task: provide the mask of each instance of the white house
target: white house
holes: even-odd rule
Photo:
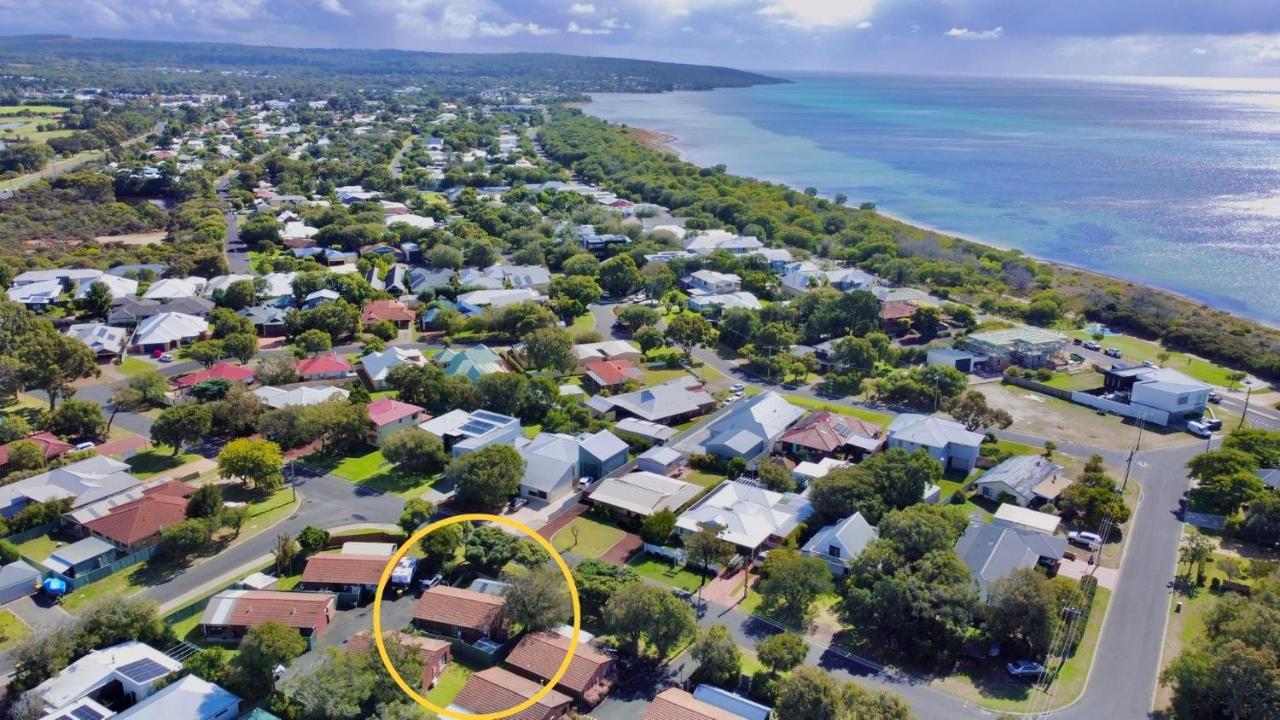
[[[499,308],[524,302],[541,302],[545,300],[544,296],[529,287],[521,289],[492,289],[478,290],[462,294],[457,297],[457,303],[460,309],[465,315],[472,316],[481,314],[486,308]]]
[[[870,542],[877,538],[877,532],[859,512],[835,524],[823,527],[803,546],[802,552],[807,555],[824,559],[833,575],[840,577],[848,574],[850,562],[858,557]]]
[[[695,272],[683,279],[687,286],[699,289],[712,294],[736,292],[741,289],[742,280],[738,275],[729,273],[721,273],[716,271],[703,269]]]
[[[287,389],[270,386],[264,386],[251,391],[267,405],[275,409],[293,406],[310,406],[320,404],[336,398],[345,398],[349,396],[349,392],[345,389],[328,386],[304,386]]]
[[[166,300],[196,297],[200,295],[207,282],[202,277],[191,276],[184,278],[167,278],[159,280],[152,284],[143,296],[144,299]]]
[[[104,691],[121,696],[135,704],[151,696],[167,677],[182,670],[184,665],[158,650],[138,641],[128,641],[108,648],[92,651],[29,691],[42,701],[45,711],[52,714],[85,699],[96,699],[96,695]],[[84,713],[73,717],[90,717]]]
[[[393,346],[381,352],[375,352],[367,354],[360,359],[361,367],[360,371],[371,388],[375,390],[382,390],[386,388],[386,378],[389,371],[394,367],[406,364],[422,366],[428,362],[424,355],[419,350]]]
[[[755,237],[747,236],[740,236],[721,229],[703,230],[698,235],[686,236],[684,240],[684,249],[700,255],[709,255],[717,250],[723,250],[736,255],[746,254],[763,248],[764,244]]]
[[[902,448],[910,452],[923,448],[946,468],[958,469],[967,472],[973,469],[978,458],[983,435],[969,431],[962,425],[953,421],[932,416],[905,413],[896,417],[889,426],[887,446],[891,448]]]
[[[418,427],[440,439],[452,456],[457,457],[493,444],[512,444],[523,435],[519,419],[486,410],[467,411],[456,409],[422,423]]]
[[[722,311],[737,308],[760,310],[763,306],[755,295],[746,291],[738,291],[727,293],[711,293],[705,294],[691,293],[688,301],[689,309],[702,313],[715,309]]]
[[[54,279],[12,286],[6,292],[7,299],[12,302],[20,303],[34,309],[46,306],[57,301],[64,291],[64,286],[62,281]]]
[[[704,443],[705,452],[727,458],[740,457],[750,459],[769,449],[785,431],[804,416],[804,410],[790,403],[776,392],[769,391],[739,402],[710,426],[708,439]]]
[[[104,273],[96,279],[89,281],[83,281],[78,284],[74,296],[78,300],[84,299],[87,295],[92,286],[100,284],[105,286],[113,298],[135,297],[139,286],[138,280]]]
[[[117,356],[124,351],[127,334],[126,329],[99,323],[72,324],[66,332],[67,336],[77,339],[87,346],[100,358],[108,358]]]
[[[619,476],[606,478],[597,484],[590,494],[590,504],[604,506],[628,516],[646,517],[664,509],[675,511],[694,498],[702,490],[699,486],[652,472],[638,471]]]
[[[780,542],[812,514],[812,507],[807,497],[794,493],[780,493],[736,481],[728,481],[721,484],[677,518],[677,531],[682,535],[695,534],[705,527],[717,528],[719,537],[752,554],[766,544],[774,545]]]
[[[1001,503],[997,509],[992,522],[997,526],[1034,531],[1054,536],[1062,520],[1058,516],[1007,503]]]
[[[115,716],[115,720],[162,718],[166,720],[229,720],[239,715],[240,698],[222,687],[193,675],[187,675],[165,687],[142,702]],[[72,713],[73,718],[83,717]]]
[[[168,351],[180,346],[203,338],[210,328],[208,322],[202,318],[183,313],[171,312],[163,312],[147,318],[138,323],[129,342],[130,352],[150,352],[156,350]]]
[[[129,473],[129,465],[106,456],[94,456],[84,460],[52,469],[38,475],[28,477],[0,487],[0,516],[10,517],[30,504],[64,498],[71,499],[73,510],[126,491],[140,484],[139,480]]]
[[[517,447],[527,466],[520,482],[519,495],[532,499],[550,503],[559,501],[572,492],[579,473],[579,444],[572,436],[562,434],[540,433],[534,438]]]
[[[216,276],[207,280],[202,290],[202,294],[206,297],[212,298],[214,294],[220,291],[225,292],[227,288],[235,282],[244,281],[251,281],[255,278],[251,275],[241,274],[229,274],[225,275]]]

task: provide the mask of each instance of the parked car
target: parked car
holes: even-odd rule
[[[594,477],[583,477],[578,480],[577,486],[579,490],[584,490],[588,488],[594,481]]]
[[[729,387],[730,392],[737,394],[745,391],[745,384],[741,383],[735,383]]]
[[[1118,348],[1110,347],[1104,351],[1104,354],[1110,357],[1117,358],[1122,358],[1123,354]]]
[[[1090,340],[1082,343],[1083,347],[1090,350],[1097,351],[1101,350],[1101,346],[1098,342]]]
[[[1208,425],[1200,421],[1191,421],[1187,423],[1186,428],[1189,433],[1197,437],[1204,438],[1211,438],[1212,432]]]
[[[170,363],[175,360],[174,356],[170,353],[165,352],[157,356],[157,359],[162,363]]]
[[[1075,345],[1082,345],[1083,341],[1081,338],[1073,338],[1072,340],[1072,344]]]
[[[515,512],[528,504],[528,499],[521,497],[517,497],[512,500],[509,505],[509,512]]]
[[[1208,397],[1208,402],[1215,404],[1220,404],[1222,401],[1222,396],[1215,391],[1211,391]]]
[[[1199,421],[1212,431],[1220,431],[1223,426],[1222,420],[1217,418],[1204,418]]]
[[[77,444],[73,447],[73,451],[78,452],[87,450],[92,449],[96,447],[96,443],[91,441],[85,441]]]
[[[393,587],[399,589],[405,589],[410,587],[413,578],[416,571],[418,562],[417,558],[406,556],[400,559],[392,572],[390,580]]]
[[[1102,541],[1101,537],[1096,533],[1084,531],[1073,531],[1068,534],[1068,542],[1085,547],[1091,550],[1095,550],[1101,547]]]
[[[428,578],[424,578],[420,580],[419,585],[420,590],[424,591],[441,583],[443,580],[442,574],[438,573]]]
[[[1045,673],[1045,669],[1043,665],[1029,660],[1018,660],[1006,664],[1006,669],[1010,676],[1017,678],[1037,678]]]

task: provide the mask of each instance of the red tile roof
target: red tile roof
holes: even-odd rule
[[[509,655],[506,661],[508,665],[529,673],[545,682],[551,680],[570,648],[570,639],[553,631],[526,635]],[[612,658],[587,643],[579,643],[566,673],[558,684],[580,694],[589,689],[600,668],[612,662]]]
[[[681,689],[672,687],[665,690],[656,697],[644,714],[642,720],[742,720],[739,716],[694,698],[691,694]]]
[[[385,633],[384,638],[390,651],[392,643],[403,648],[417,647],[419,660],[422,667],[422,676],[421,691],[425,693],[430,687],[432,681],[439,673],[440,669],[438,663],[441,655],[449,655],[451,646],[448,641],[393,631]],[[374,647],[371,631],[364,630],[349,638],[346,647],[347,653],[369,653]]]
[[[277,622],[297,629],[310,629],[324,626],[332,616],[336,603],[336,596],[330,593],[298,592],[256,590],[244,592],[236,598],[234,608],[220,624],[235,627],[250,627],[271,621]]]
[[[347,359],[334,353],[300,360],[295,366],[295,370],[300,376],[304,377],[351,372],[353,368]]]
[[[372,402],[368,406],[368,415],[373,424],[380,427],[423,412],[424,408],[390,398],[381,398]]]
[[[593,360],[584,365],[585,371],[593,376],[593,380],[603,387],[609,387],[624,383],[640,374],[639,370],[631,361],[623,359],[615,360]]]
[[[233,383],[240,382],[250,382],[254,376],[254,370],[246,366],[223,363],[219,363],[206,370],[177,378],[174,382],[175,385],[182,388],[191,387],[205,380],[218,379],[223,379]]]
[[[845,445],[850,437],[857,436],[874,439],[881,436],[883,430],[879,425],[868,423],[853,417],[835,414],[828,411],[820,411],[803,419],[779,438],[779,442],[800,445],[823,452],[833,452]]]
[[[105,516],[86,522],[85,526],[95,533],[126,546],[134,544],[157,535],[164,527],[186,520],[187,498],[163,494],[150,494],[138,499],[115,507]]]
[[[481,714],[498,712],[509,709],[533,696],[541,688],[540,684],[498,667],[492,667],[472,675],[453,701],[454,704],[472,713]],[[552,690],[535,704],[523,711],[512,716],[513,720],[543,720],[563,713],[571,699],[558,691]]]
[[[15,442],[27,441],[35,444],[42,449],[46,461],[52,459],[69,451],[74,447],[70,444],[65,442],[56,436],[46,431],[40,431]],[[8,464],[10,449],[13,442],[0,446],[0,466]]]
[[[415,312],[396,299],[381,299],[368,302],[363,308],[361,314],[361,325],[376,323],[387,319],[397,323],[404,322],[412,322],[415,318]]]
[[[308,560],[301,578],[302,583],[356,585],[377,585],[389,558],[377,555],[349,554],[325,554],[311,556]]]
[[[413,610],[413,617],[419,620],[481,631],[489,629],[505,608],[505,600],[500,596],[463,589],[437,585],[424,592]]]
[[[917,308],[916,304],[910,301],[904,300],[893,300],[884,302],[881,307],[880,316],[881,320],[894,320],[904,318],[910,318]]]

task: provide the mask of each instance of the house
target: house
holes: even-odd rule
[[[238,314],[248,319],[252,324],[256,334],[260,337],[276,337],[283,336],[286,332],[287,309],[271,305],[255,305],[239,310]]]
[[[142,702],[114,716],[114,720],[161,718],[165,720],[230,720],[239,716],[240,698],[222,687],[193,675],[187,675],[160,690]],[[71,718],[88,717],[72,712]]]
[[[23,597],[29,596],[35,592],[43,578],[43,573],[22,560],[17,560],[0,567],[0,606]]]
[[[569,696],[583,708],[589,708],[599,703],[609,691],[613,680],[614,658],[584,641],[571,648],[571,638],[556,632],[540,632],[525,635],[507,657],[504,664],[514,672],[543,685],[553,678],[566,655],[572,650],[573,656],[566,672],[554,688]]]
[[[319,228],[312,227],[299,220],[293,220],[285,222],[280,234],[281,240],[287,244],[291,241],[303,241],[310,240],[319,233]],[[295,245],[289,245],[293,247],[298,247]]]
[[[906,300],[891,300],[882,302],[878,318],[881,330],[891,336],[898,336],[904,334],[910,327],[911,320],[919,307],[914,301]]]
[[[741,457],[749,459],[766,451],[795,423],[804,415],[804,411],[788,402],[776,392],[769,391],[741,401],[735,405],[708,428],[709,436],[704,445],[706,452],[726,458]]]
[[[412,616],[415,625],[438,636],[460,639],[468,643],[492,639],[500,642],[506,639],[505,610],[505,599],[500,595],[441,585],[436,585],[424,591],[413,611]]]
[[[801,549],[804,554],[824,560],[835,577],[843,577],[848,574],[851,561],[857,558],[872,540],[877,539],[877,532],[858,511],[835,524],[822,527]]]
[[[762,249],[765,245],[755,237],[737,235],[724,230],[714,229],[702,231],[695,235],[687,235],[684,240],[684,250],[700,255],[709,255],[718,250],[723,250],[735,255],[747,254]]]
[[[543,302],[546,298],[535,290],[527,288],[523,289],[491,289],[477,290],[461,294],[455,299],[462,313],[468,316],[475,316],[481,314],[486,308],[500,308],[524,302]]]
[[[1148,365],[1116,364],[1103,372],[1103,387],[1095,390],[1073,392],[1071,398],[1075,402],[1163,426],[1203,415],[1212,387],[1171,368],[1161,368]]]
[[[739,715],[698,699],[686,691],[678,687],[670,687],[658,694],[647,708],[641,720],[743,720]]]
[[[344,357],[334,352],[299,360],[294,367],[295,372],[305,381],[312,381],[349,378],[354,374],[350,362]]]
[[[707,704],[746,720],[771,720],[773,712],[771,708],[752,701],[742,696],[709,684],[699,684],[693,692],[693,699]]]
[[[595,433],[583,433],[576,438],[579,448],[579,476],[585,478],[601,478],[626,464],[628,458],[629,446],[606,428]]]
[[[932,348],[927,351],[926,364],[930,366],[941,366],[953,368],[963,373],[968,374],[975,372],[986,361],[986,357],[963,349],[944,348]]]
[[[912,452],[918,449],[924,449],[947,469],[956,469],[968,472],[975,467],[983,435],[969,431],[962,425],[953,421],[926,415],[905,413],[896,417],[889,425],[887,445],[891,448],[897,447]]]
[[[584,382],[593,393],[624,386],[629,382],[642,376],[642,372],[632,361],[624,359],[610,360],[597,359],[588,361],[584,366]]]
[[[642,470],[625,474],[619,477],[608,477],[598,483],[587,500],[592,504],[606,507],[626,517],[647,517],[663,509],[676,511],[690,501],[703,489],[699,486],[652,472]]]
[[[549,270],[540,265],[505,266],[496,264],[484,269],[484,276],[496,281],[499,288],[531,289],[540,292],[546,292],[549,288],[551,280]]]
[[[400,632],[387,632],[384,636],[384,646],[398,646],[404,651],[410,653],[416,651],[422,670],[422,679],[418,691],[425,693],[434,686],[452,658],[452,647],[450,642],[436,638],[419,636]],[[347,641],[346,648],[347,653],[368,653],[375,652],[371,630],[358,632]]]
[[[208,334],[209,324],[203,318],[176,312],[161,312],[139,322],[129,342],[129,353],[149,353],[157,350],[168,351],[204,338]]]
[[[82,712],[74,715],[68,708],[85,700],[93,701],[92,710],[100,702],[116,705],[136,704],[153,695],[166,679],[182,670],[183,664],[147,644],[135,641],[128,641],[107,648],[91,651],[27,692],[43,703],[43,710],[56,717],[61,710],[73,718],[110,717],[109,714]]]
[[[325,304],[338,301],[342,297],[337,291],[326,288],[311,292],[303,298],[300,306],[301,310],[310,310]]]
[[[41,451],[46,463],[71,451],[73,447],[70,443],[66,443],[58,437],[46,431],[40,431],[21,439],[0,446],[0,468],[8,465],[12,448],[15,442],[27,442],[36,445]]]
[[[273,272],[262,276],[262,288],[259,293],[259,297],[271,299],[293,295],[292,283],[297,276],[297,272]]]
[[[632,417],[619,419],[614,426],[614,431],[637,437],[644,441],[659,444],[665,443],[677,434],[676,430],[668,426]],[[612,410],[607,407],[606,411]]]
[[[639,347],[627,341],[621,340],[610,340],[599,342],[574,345],[571,351],[579,369],[585,369],[587,363],[602,360],[610,361],[615,360],[625,360],[633,362],[640,362],[643,358],[643,354]]]
[[[435,356],[435,361],[442,366],[446,375],[459,375],[477,383],[481,377],[493,373],[506,371],[506,367],[499,355],[485,345],[481,344],[461,349],[447,348]]]
[[[50,470],[0,487],[0,516],[11,517],[29,504],[66,498],[71,500],[73,510],[123,492],[141,483],[130,472],[127,464],[105,456],[94,456],[81,461]]]
[[[165,302],[131,298],[125,298],[119,301],[113,301],[112,308],[108,314],[108,325],[134,326],[161,313],[179,313],[200,318],[206,317],[215,308],[214,303],[204,298],[193,297],[176,299]]]
[[[1063,350],[1067,343],[1067,337],[1059,332],[1028,326],[1017,327],[971,334],[965,340],[965,348],[989,358],[988,368],[997,372],[1012,364],[1030,368],[1039,368],[1053,365],[1055,356]]]
[[[389,558],[380,554],[358,554],[341,552],[312,555],[308,558],[299,583],[301,589],[311,591],[327,591],[343,594],[353,594],[362,599],[373,596]]]
[[[242,274],[229,274],[209,278],[202,289],[201,294],[210,298],[215,298],[217,293],[224,292],[234,283],[242,281],[246,281],[253,282],[254,276]]]
[[[599,414],[613,413],[620,417],[633,417],[652,422],[667,424],[677,424],[709,412],[715,408],[715,400],[702,386],[700,381],[686,376],[658,385],[627,393],[607,397],[595,395],[587,405]]]
[[[765,545],[777,545],[812,514],[812,506],[807,498],[795,493],[779,493],[734,480],[721,484],[677,518],[677,532],[682,535],[695,534],[704,527],[718,528],[720,537],[751,555]]]
[[[122,298],[135,296],[139,286],[138,280],[105,273],[95,279],[82,281],[77,286],[73,298],[80,301],[87,297],[91,288],[95,285],[103,285],[109,292],[112,298]]]
[[[384,219],[385,225],[392,229],[397,224],[403,223],[417,229],[429,230],[435,228],[437,225],[436,221],[432,218],[413,213],[400,213],[402,214],[387,215]]]
[[[68,286],[72,286],[98,279],[103,275],[102,271],[90,268],[57,268],[55,269],[25,271],[15,276],[11,282],[11,287],[18,287],[55,280]]]
[[[484,410],[470,411],[456,409],[422,423],[418,427],[438,438],[454,458],[493,444],[513,444],[517,438],[523,437],[519,419]]]
[[[376,445],[381,445],[390,435],[404,428],[413,427],[430,416],[424,416],[424,409],[416,405],[399,401],[392,398],[380,398],[368,404],[368,414],[372,425],[371,442]]]
[[[832,458],[823,458],[817,462],[803,461],[796,464],[792,471],[792,475],[799,487],[803,488],[811,485],[814,480],[824,477],[834,469],[851,466],[849,462]]]
[[[521,444],[517,440],[517,449],[525,461],[525,471],[519,487],[519,494],[524,497],[550,503],[556,502],[573,492],[575,482],[579,476],[579,460],[580,448],[575,438],[565,434],[539,433],[536,437]]]
[[[1280,487],[1280,469],[1274,468],[1259,469],[1254,471],[1255,476],[1259,478],[1268,489],[1274,490]]]
[[[882,426],[850,416],[821,411],[808,415],[778,438],[778,448],[784,454],[797,458],[830,458],[834,457],[860,459],[864,456],[879,451],[886,441]]]
[[[167,278],[159,280],[152,284],[143,295],[143,299],[162,300],[169,300],[195,297],[201,295],[207,281],[200,277],[193,276],[184,278]]]
[[[117,557],[117,552],[114,546],[96,537],[88,537],[55,550],[42,564],[47,569],[70,578],[110,565]]]
[[[1009,528],[1035,531],[1054,536],[1062,520],[1057,516],[1017,505],[1006,503],[1001,503],[991,521],[996,525]]]
[[[101,323],[83,323],[71,325],[66,332],[67,336],[79,340],[91,349],[100,360],[113,359],[121,354],[124,350],[127,334],[123,328],[114,327]]]
[[[373,391],[386,389],[386,378],[389,371],[394,367],[407,364],[421,366],[426,364],[427,360],[420,350],[393,346],[383,351],[370,353],[360,358],[360,374]]]
[[[739,275],[728,273],[722,273],[712,270],[703,269],[694,272],[682,279],[686,286],[690,288],[695,288],[709,294],[732,293],[741,290],[742,280]]]
[[[271,386],[264,386],[251,392],[272,409],[278,409],[293,406],[312,406],[327,402],[336,398],[343,399],[349,396],[349,391],[341,388],[326,386],[300,386],[288,390]]]
[[[224,380],[232,384],[248,384],[253,382],[255,375],[254,369],[247,366],[228,363],[216,363],[208,369],[182,376],[173,381],[173,385],[178,389],[187,390],[207,380]]]
[[[202,636],[206,642],[237,642],[253,627],[269,621],[283,624],[296,630],[310,643],[326,633],[336,613],[336,595],[326,592],[289,592],[269,590],[237,590],[223,590],[210,597],[201,616],[200,625]]]
[[[649,472],[665,476],[671,475],[686,463],[686,457],[676,449],[664,446],[657,445],[650,448],[637,457],[637,470],[644,472]]]
[[[372,325],[385,321],[391,322],[399,329],[403,330],[411,327],[415,318],[415,312],[396,299],[380,299],[370,301],[362,308],[360,322],[362,326]]]
[[[1008,458],[986,472],[974,483],[983,497],[997,502],[1010,503],[1025,507],[1056,501],[1059,494],[1069,483],[1065,479],[1058,481],[1064,469],[1041,455],[1022,455]]]
[[[9,301],[22,304],[33,310],[38,310],[58,301],[64,291],[64,286],[61,281],[54,279],[9,288],[6,292],[6,296]]]
[[[158,543],[162,529],[186,520],[186,511],[193,488],[181,482],[168,480],[149,484],[143,488],[101,501],[71,514],[82,530],[91,536],[107,541],[123,554],[129,554]],[[115,502],[118,498],[137,495],[124,502]]]
[[[755,295],[746,291],[739,291],[730,293],[711,293],[705,294],[691,293],[688,301],[688,305],[690,309],[700,313],[738,308],[754,310],[761,310],[763,306]]]
[[[446,709],[459,713],[486,714],[505,711],[532,697],[542,688],[540,684],[499,667],[492,667],[471,675],[462,689]],[[573,699],[553,689],[531,707],[511,716],[511,720],[557,720],[568,713]]]
[[[405,265],[397,264],[389,268],[385,276],[382,280],[383,289],[387,292],[397,295],[403,295],[409,293],[409,288],[408,271]],[[416,247],[413,243],[404,243],[401,248],[412,247]],[[401,251],[406,255],[409,255],[411,251],[407,249]]]
[[[1039,532],[973,521],[957,543],[956,551],[979,585],[981,594],[985,597],[992,582],[1007,577],[1016,569],[1043,565],[1052,571],[1056,569],[1067,547],[1066,540]]]

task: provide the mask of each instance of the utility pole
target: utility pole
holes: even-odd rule
[[[1242,428],[1248,414],[1252,388],[1252,381],[1246,378],[1243,382],[1246,388],[1246,399],[1244,404],[1240,421],[1237,429]]]
[[[1145,413],[1139,417],[1138,429],[1138,433],[1134,448],[1129,452],[1121,490],[1121,495],[1126,490],[1133,462],[1136,455],[1140,448],[1145,419]]]

